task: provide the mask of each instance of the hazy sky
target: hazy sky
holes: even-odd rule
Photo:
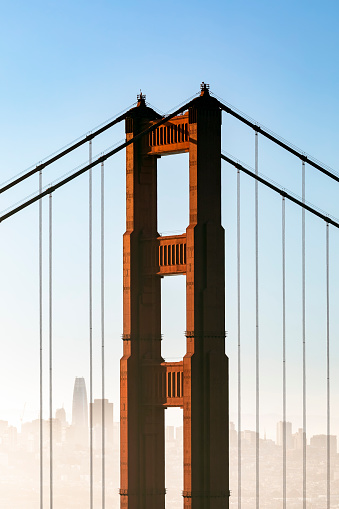
[[[198,92],[201,81],[209,83],[214,93],[335,169],[339,166],[338,124],[338,4],[334,1],[233,1],[187,2],[43,1],[3,3],[0,34],[1,56],[1,182],[6,180],[134,103],[140,88],[154,107],[166,112]],[[0,225],[1,242],[0,317],[1,352],[0,365],[0,418],[18,424],[26,402],[24,421],[37,417],[39,403],[38,270],[37,253],[38,219],[37,205]],[[55,194],[53,201],[54,408],[65,405],[69,421],[74,377],[85,376],[88,385],[88,246],[87,175]],[[281,418],[281,293],[280,198],[261,190],[260,292],[262,377],[262,429],[274,436],[274,423]],[[115,404],[115,421],[118,417],[119,389],[119,359],[121,355],[122,309],[121,300],[122,236],[124,229],[124,154],[106,163],[106,342],[107,395]],[[310,432],[324,432],[325,399],[325,310],[324,225],[320,220],[308,219],[307,241],[308,337]],[[287,314],[288,418],[301,427],[300,211],[287,204]],[[243,400],[244,426],[254,429],[254,354],[254,278],[253,181],[242,177],[242,272],[244,369]],[[235,419],[236,401],[234,390],[237,334],[235,297],[235,170],[223,164],[223,216],[227,245],[227,347],[231,364],[231,418]],[[183,231],[187,225],[187,154],[159,160],[159,232]],[[163,279],[163,314],[164,352],[167,358],[184,355],[184,277]],[[300,195],[300,163],[260,138],[260,171]],[[99,170],[94,175],[95,377],[94,397],[100,397],[99,242]],[[339,274],[335,267],[339,246],[337,234],[331,230],[331,280],[332,404],[338,408],[339,388],[334,369],[339,356],[335,344],[339,329],[336,323]],[[224,115],[223,120],[223,149],[254,166],[254,134]],[[308,169],[307,199],[339,217],[336,184]],[[88,158],[87,147],[44,173],[44,185],[65,173]],[[44,226],[45,413],[47,417],[47,222]],[[37,177],[1,199],[1,210],[38,189]],[[94,154],[124,138],[123,125],[93,143]],[[333,409],[333,431],[339,434],[338,417]],[[173,188],[173,180],[181,181],[180,189]],[[47,220],[47,200],[43,207]],[[173,422],[181,422],[172,414]]]

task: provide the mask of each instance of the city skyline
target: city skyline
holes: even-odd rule
[[[39,422],[37,418],[33,423],[25,423],[22,432],[18,433],[12,428],[6,427],[6,423],[0,420],[0,471],[2,478],[2,502],[14,502],[17,508],[32,509],[36,506],[37,490],[33,490],[39,479],[32,472],[37,472],[37,462],[39,447]],[[53,419],[54,447],[57,461],[55,472],[55,492],[58,500],[61,495],[69,500],[69,507],[78,509],[86,504],[88,493],[88,446],[74,444],[74,436],[63,422],[63,412],[59,423]],[[167,426],[165,430],[166,454],[166,508],[177,509],[181,502],[181,491],[183,479],[182,445],[183,427]],[[270,475],[270,483],[264,487],[264,495],[262,499],[262,508],[279,508],[282,490],[280,473],[282,466],[282,448],[269,439],[263,438],[261,442],[260,465],[264,476]],[[308,471],[309,481],[308,500],[320,508],[325,492],[325,486],[323,481],[326,449],[326,435],[311,437],[307,448],[309,460]],[[242,435],[242,459],[244,464],[243,479],[246,488],[243,493],[242,504],[245,509],[252,508],[254,493],[254,479],[251,470],[254,466],[255,434],[254,430],[243,430]],[[289,506],[293,509],[299,508],[301,488],[301,469],[302,445],[300,441],[287,451],[287,483]],[[114,423],[113,442],[107,442],[107,474],[110,481],[107,497],[111,507],[115,509],[119,508],[119,478],[117,465],[119,461],[119,423]],[[230,440],[231,490],[230,507],[237,507],[237,433],[233,422],[230,431]],[[332,437],[331,474],[333,489],[333,501],[337,501],[336,488],[339,484],[339,456],[334,450],[338,437]],[[94,487],[95,499],[100,503],[100,461],[94,463],[95,469]],[[94,441],[95,458],[100,459],[101,443],[99,435]],[[15,494],[11,491],[11,482],[18,476]],[[49,421],[43,421],[44,433],[48,436]],[[48,440],[44,441],[44,453],[48,459],[47,451],[49,447]],[[71,498],[77,485],[79,491],[77,497]],[[11,464],[10,475],[8,468]]]

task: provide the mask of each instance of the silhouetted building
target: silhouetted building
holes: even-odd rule
[[[283,447],[284,422],[280,420],[277,424],[276,433],[276,443],[277,445]],[[286,422],[286,445],[287,449],[289,449],[293,448],[292,429],[292,423],[290,422]]]
[[[302,449],[303,447],[303,429],[301,428],[300,427],[296,433],[292,435],[294,449]]]
[[[95,399],[93,403],[90,404],[92,408],[93,429],[94,433],[94,448],[100,448],[102,443],[102,401],[104,401],[104,410],[105,432],[105,441],[108,446],[113,446],[113,403],[111,403],[106,399]]]
[[[255,431],[249,430],[245,430],[241,432],[241,436],[242,440],[247,442],[250,444],[256,444],[256,438],[257,434]]]
[[[74,385],[73,397],[72,414],[72,426],[75,432],[74,438],[77,443],[83,445],[87,443],[88,437],[88,408],[86,386],[84,377],[76,377]]]
[[[74,385],[73,397],[72,414],[72,425],[79,427],[88,427],[88,408],[86,386],[84,377],[76,377]]]
[[[57,409],[55,414],[55,418],[59,420],[62,425],[65,425],[66,423],[66,413],[64,408],[59,408],[61,409]]]
[[[166,441],[174,441],[174,432],[175,430],[174,426],[166,426]]]
[[[229,442],[231,446],[236,446],[238,442],[238,434],[236,430],[235,429],[235,424],[232,422],[230,422],[229,425]]]
[[[326,449],[327,447],[327,435],[323,434],[319,434],[321,435],[315,435],[310,438],[310,446],[314,448],[322,449]],[[337,437],[333,435],[330,435],[330,448],[331,454],[336,454],[337,452]]]

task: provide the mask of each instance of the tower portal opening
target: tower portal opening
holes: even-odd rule
[[[171,157],[163,156],[158,160],[157,177],[158,183],[157,187],[158,191],[158,231],[160,235],[171,235],[174,233],[184,233],[189,223],[189,192],[188,157],[188,153],[171,155]]]
[[[162,332],[161,353],[162,357],[167,361],[178,361],[182,359],[186,352],[186,341],[184,333],[186,326],[186,276],[170,276],[162,278],[161,283],[161,314]]]

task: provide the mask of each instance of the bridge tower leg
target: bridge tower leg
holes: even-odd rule
[[[209,96],[208,90],[203,88],[202,95],[189,110],[189,175],[190,223],[186,231],[187,255],[186,275],[187,339],[187,352],[184,358],[184,492],[184,509],[224,509],[229,507],[228,464],[228,360],[225,354],[225,283],[224,254],[224,230],[221,223],[221,113],[217,101]]]
[[[155,274],[145,275],[143,268],[143,242],[147,239],[157,239],[157,158],[148,156],[143,149],[145,140],[141,139],[138,143],[128,145],[126,152],[126,230],[123,240],[123,354],[121,361],[121,432],[121,509],[161,509],[165,508],[164,433],[164,407],[157,405],[146,405],[144,380],[146,371],[154,365],[158,366],[161,362],[161,323],[160,278]],[[140,95],[138,106],[130,111],[126,123],[126,136],[128,140],[147,127],[150,120],[155,120],[159,116],[145,104],[144,97]]]
[[[124,349],[121,366],[121,509],[165,509],[164,409],[170,406],[182,406],[184,417],[184,509],[229,509],[228,436],[228,360],[225,354],[225,308],[224,231],[221,224],[221,113],[218,101],[210,97],[208,89],[204,84],[200,97],[194,100],[187,113],[174,118],[148,136],[127,147],[126,176],[127,227],[124,236],[124,334]],[[157,231],[157,156],[189,151],[190,223],[184,235],[159,238]],[[161,356],[161,275],[186,274],[187,336],[187,352],[182,362],[166,364]],[[126,138],[131,138],[154,123],[159,116],[145,104],[144,97],[140,95],[138,106],[129,111],[126,121]]]

